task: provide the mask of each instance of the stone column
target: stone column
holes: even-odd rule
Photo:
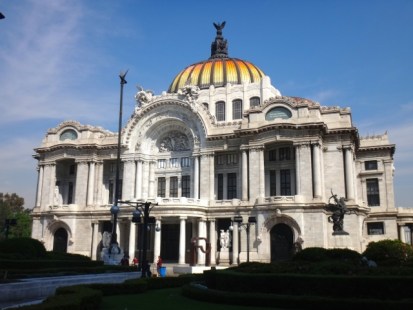
[[[95,173],[95,162],[89,162],[88,184],[87,193],[87,206],[89,206],[93,205],[94,199]]]
[[[186,221],[187,217],[180,217],[180,225],[179,244],[179,257],[178,264],[185,264],[186,248]]]
[[[242,192],[242,199],[243,201],[247,201],[249,199],[248,196],[248,159],[247,152],[244,148],[244,150],[242,150]]]
[[[232,265],[237,265],[239,260],[239,237],[239,227],[237,222],[233,222],[232,227],[233,225],[232,238]]]
[[[313,182],[312,173],[313,173],[311,153],[312,151],[310,143],[303,142],[298,146],[296,150],[299,155],[299,175],[297,172],[297,181],[299,188],[301,197],[302,195],[306,199],[313,199]],[[297,162],[297,157],[296,160]]]
[[[49,201],[48,205],[54,205],[54,195],[56,183],[56,164],[54,163],[49,165],[49,194],[48,201]]]
[[[129,241],[129,248],[128,252],[129,252],[130,259],[132,259],[135,257],[136,245],[136,228],[137,224],[130,222]]]
[[[354,200],[355,197],[354,192],[354,188],[353,167],[353,156],[352,152],[351,147],[345,147],[347,148],[343,148],[345,153],[344,160],[345,158],[345,164],[344,162],[345,167],[345,171],[346,177],[345,175],[347,200]]]
[[[122,189],[122,200],[130,200],[135,197],[134,196],[134,187],[135,173],[136,175],[135,168],[135,161],[129,159],[123,162],[123,175],[122,180],[123,184]]]
[[[394,210],[396,207],[394,203],[394,181],[393,183],[394,177],[394,164],[393,159],[387,159],[383,161],[384,175],[384,179],[383,179],[385,187],[386,188],[384,194],[383,198],[386,199],[382,202],[387,205],[387,211]]]
[[[317,144],[312,144],[313,160],[313,172],[314,192],[314,198],[320,198],[322,197],[321,186],[321,174],[320,167],[321,169],[320,162],[320,144],[316,143]]]
[[[91,249],[91,256],[92,260],[96,260],[97,258],[97,252],[99,240],[98,241],[99,229],[99,222],[97,221],[92,221],[92,232],[93,230]]]
[[[405,232],[405,227],[404,225],[400,225],[399,228],[400,241],[404,243],[406,243]]]
[[[149,198],[155,198],[155,163],[154,161],[150,161],[149,164]]]
[[[215,266],[216,264],[216,246],[217,242],[216,235],[216,220],[214,219],[210,219],[209,222],[209,241],[211,245],[210,254],[211,266]]]
[[[263,198],[264,196],[265,198],[265,171],[264,154],[264,150],[265,149],[261,148],[259,150],[259,197]]]
[[[194,168],[193,187],[193,196],[195,199],[199,199],[199,156],[194,156]]]
[[[75,195],[75,203],[80,207],[84,207],[86,204],[87,189],[88,169],[88,163],[85,161],[81,161],[77,162],[76,176]]]
[[[152,263],[156,264],[158,256],[160,256],[161,250],[161,233],[160,231],[156,231],[156,227],[158,227],[158,229],[161,229],[161,221],[160,219],[156,219],[156,222],[154,232],[154,262]]]
[[[102,205],[103,203],[102,199],[103,191],[103,185],[104,187],[103,180],[104,166],[102,161],[98,161],[95,168],[96,170],[96,182],[95,189],[96,187],[95,193],[96,191],[95,201],[97,205]]]
[[[209,186],[209,168],[210,170],[209,163],[209,156],[206,154],[202,154],[200,157],[200,177],[199,179],[200,185],[198,186],[204,190],[200,191],[199,192],[199,198],[207,200],[208,199],[210,194],[208,186]]]
[[[294,145],[295,157],[295,165],[296,171],[295,175],[296,175],[295,181],[296,187],[296,195],[300,195],[301,193],[301,189],[300,174],[301,176],[300,165],[301,160],[300,155],[300,145]]]
[[[250,188],[249,189],[249,195],[251,199],[256,199],[254,198],[259,197],[260,173],[259,175],[260,170],[259,159],[259,150],[256,148],[252,148],[249,152],[249,163],[248,167],[249,171],[249,184],[251,184]]]
[[[141,160],[138,160],[137,163],[136,173],[135,180],[135,198],[140,199],[142,198],[142,186],[143,168],[143,164]]]
[[[206,222],[204,218],[200,218],[198,222],[198,237],[202,238],[206,238],[207,237],[206,230]],[[198,265],[205,265],[205,253],[202,252],[200,248],[198,250]],[[199,240],[198,243],[198,245],[203,247],[204,251],[206,248],[206,242],[203,240]]]
[[[44,167],[43,165],[39,165],[38,168],[38,178],[37,187],[36,202],[35,206],[40,208],[42,197],[43,177],[44,171]]]
[[[149,163],[146,161],[145,161],[141,164],[143,164],[142,169],[143,169],[142,188],[142,198],[146,200],[148,198],[149,194]]]
[[[212,153],[213,154],[209,154],[209,198],[210,200],[214,200],[215,198],[215,185],[214,187],[215,181],[215,165],[214,154]]]

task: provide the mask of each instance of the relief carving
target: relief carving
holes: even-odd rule
[[[190,150],[188,137],[184,134],[180,132],[176,131],[172,131],[165,136],[160,140],[159,147],[159,152],[163,152],[182,151],[186,151]]]

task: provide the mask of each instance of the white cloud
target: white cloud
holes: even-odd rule
[[[331,89],[327,90],[325,90],[319,91],[310,97],[311,99],[316,101],[320,103],[322,105],[326,105],[328,104],[327,101],[330,101],[335,98],[339,95],[339,92],[335,90]]]
[[[106,64],[105,55],[97,53],[94,48],[89,46],[83,34],[87,31],[85,27],[87,17],[93,19],[93,15],[87,14],[87,9],[83,8],[80,1],[27,1],[27,5],[20,7],[20,11],[14,16],[9,17],[10,23],[7,29],[7,34],[0,50],[0,59],[2,66],[0,73],[0,98],[2,98],[0,105],[0,113],[4,119],[3,123],[27,120],[51,118],[56,119],[79,119],[78,115],[99,118],[99,113],[96,113],[96,105],[105,106],[110,98],[105,91],[99,91],[97,97],[96,92],[87,87],[91,74],[97,74],[96,67],[101,63]]]

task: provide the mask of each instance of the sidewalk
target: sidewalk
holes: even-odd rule
[[[116,273],[94,274],[71,276],[50,277],[25,279],[18,282],[0,284],[0,309],[2,310],[8,307],[21,305],[31,303],[39,303],[49,296],[53,295],[58,287],[80,284],[99,283],[121,283],[128,279],[140,278],[141,274],[140,272],[126,272],[124,273]]]

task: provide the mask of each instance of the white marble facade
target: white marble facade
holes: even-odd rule
[[[370,241],[385,239],[406,239],[405,226],[413,222],[413,214],[410,209],[395,208],[393,186],[395,145],[390,143],[386,134],[372,137],[361,137],[352,121],[350,108],[326,107],[308,99],[284,96],[273,86],[268,76],[264,76],[257,82],[227,83],[221,86],[212,85],[200,87],[187,83],[176,92],[170,91],[157,95],[141,90],[136,94],[137,104],[121,134],[121,200],[158,202],[149,215],[155,217],[156,225],[151,226],[148,242],[148,259],[155,262],[159,254],[167,261],[182,264],[188,264],[191,239],[195,237],[205,238],[211,243],[210,260],[212,265],[220,264],[220,231],[231,231],[231,246],[223,248],[226,258],[224,264],[235,264],[248,260],[266,262],[288,258],[297,249],[306,247],[347,248],[362,252]],[[48,250],[62,248],[66,251],[100,259],[103,232],[112,230],[110,209],[114,198],[118,134],[90,125],[83,125],[75,121],[66,121],[47,131],[46,137],[35,151],[38,162],[38,181],[36,205],[33,210],[33,237],[42,241]],[[141,225],[131,222],[133,206],[121,204],[117,224],[118,240],[121,248],[131,256],[139,256],[141,231]],[[327,207],[332,193],[345,198],[349,214],[344,216],[344,229],[348,234],[333,234],[333,224],[327,219],[331,214]],[[206,264],[206,254],[198,250],[197,264]],[[249,226],[249,241],[246,222],[253,216],[257,222]],[[233,222],[234,216],[242,216],[243,224]],[[205,250],[205,239],[198,242]],[[242,113],[235,112],[241,106]]]

